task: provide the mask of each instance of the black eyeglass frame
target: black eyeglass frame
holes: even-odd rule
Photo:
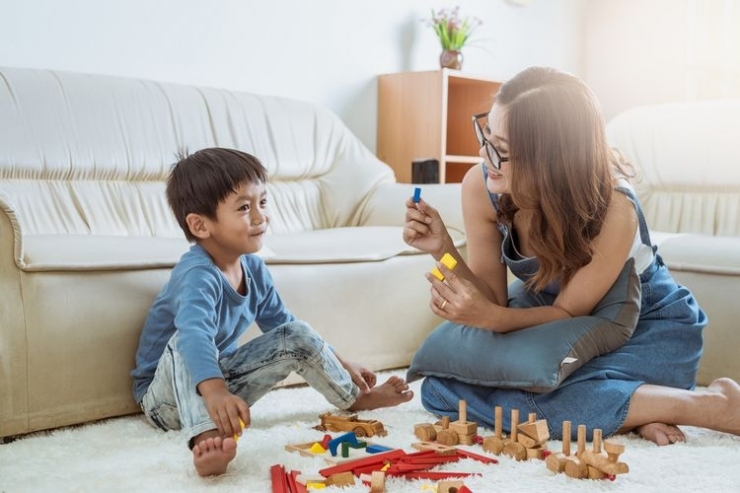
[[[485,136],[483,129],[480,125],[479,120],[484,117],[488,117],[488,113],[480,113],[472,116],[474,128],[480,147],[485,147],[487,156],[491,164],[496,170],[500,170],[502,163],[510,161],[508,157],[502,157],[498,150],[496,148]]]

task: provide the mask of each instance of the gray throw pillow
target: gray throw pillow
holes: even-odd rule
[[[634,259],[629,259],[614,284],[590,315],[556,321],[504,334],[448,322],[442,324],[429,334],[416,353],[407,373],[407,381],[411,382],[427,376],[443,377],[483,386],[523,389],[534,392],[548,392],[558,387],[569,375],[592,359],[621,347],[631,336],[638,321],[641,303],[641,284],[634,267]],[[554,296],[541,293],[534,294],[526,291],[520,281],[510,288],[509,307],[522,308],[552,303]]]

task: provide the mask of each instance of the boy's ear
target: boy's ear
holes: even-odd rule
[[[186,222],[190,231],[192,235],[199,239],[205,239],[210,236],[210,232],[207,226],[207,222],[200,214],[191,213],[186,216]]]

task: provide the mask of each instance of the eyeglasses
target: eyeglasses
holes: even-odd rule
[[[487,117],[487,113],[472,115],[472,119],[475,131],[480,147],[485,147],[487,156],[493,167],[498,170],[501,168],[501,163],[508,162],[510,158],[506,157],[502,157],[499,152],[491,142],[487,139],[481,126],[479,120],[484,117]]]

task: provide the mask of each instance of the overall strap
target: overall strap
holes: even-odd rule
[[[653,245],[650,239],[648,227],[639,201],[636,195],[632,189],[628,187],[618,186],[616,190],[626,195],[633,203],[636,209],[638,217],[640,236],[643,244],[652,247],[654,253],[657,249],[657,247]]]

